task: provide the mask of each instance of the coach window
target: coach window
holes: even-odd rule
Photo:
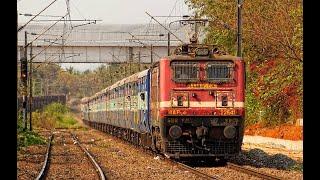
[[[144,78],[142,76],[141,81],[141,91],[144,91],[145,87],[144,86]]]
[[[136,95],[139,91],[139,89],[138,82],[133,83],[135,84],[134,94]]]
[[[145,93],[143,91],[140,95],[141,100],[144,101],[145,99]]]
[[[131,89],[132,87],[131,83],[129,81],[128,86],[128,95],[131,95],[133,93],[131,91],[133,90]]]
[[[121,86],[122,90],[122,97],[126,96],[125,95],[125,84],[124,84]]]
[[[126,84],[128,83],[124,84],[124,95],[126,96],[128,93],[128,84]]]

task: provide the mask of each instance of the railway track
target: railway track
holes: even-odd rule
[[[171,163],[175,164],[179,167],[183,169],[187,170],[205,179],[216,180],[221,179],[216,176],[209,175],[196,169],[192,167],[176,161],[169,159],[165,159]]]
[[[99,176],[101,180],[105,180],[106,179],[104,174],[100,166],[99,165],[92,156],[79,142],[75,135],[71,133],[71,135],[75,141],[78,146],[84,151],[92,163],[95,167],[98,172],[99,172]]]
[[[94,167],[95,171],[98,172],[99,179],[103,180],[107,179],[104,174],[101,168],[98,164],[94,159],[92,155],[82,146],[74,134],[70,132],[66,131],[60,131],[64,133],[69,133],[72,138],[72,140],[75,142],[72,144],[76,144],[86,155]],[[54,133],[51,133],[47,147],[47,151],[45,156],[45,160],[42,168],[40,172],[36,178],[36,180],[45,179],[47,176],[48,172],[48,168],[50,164],[51,153],[52,145],[52,141],[54,138]]]
[[[245,174],[249,174],[263,179],[272,180],[280,180],[282,179],[276,176],[264,173],[251,169],[241,166],[238,165],[233,163],[227,162],[227,163],[226,167],[237,171],[245,173]]]
[[[45,159],[44,163],[40,172],[36,178],[36,180],[39,180],[44,178],[45,172],[47,168],[49,156],[50,155],[52,140],[54,135],[55,134],[51,133],[47,147],[46,156],[45,154]]]
[[[135,145],[130,142],[120,139],[123,142],[127,144],[133,145],[143,151],[143,152],[153,156],[159,156],[166,161],[179,167],[179,168],[187,170],[192,173],[196,175],[205,179],[221,179],[220,177],[213,175],[208,174],[198,169],[176,161],[175,160],[169,159],[162,154],[153,151],[149,149],[146,149],[142,147],[138,146]],[[246,174],[250,176],[254,176],[259,178],[271,180],[278,180],[283,179],[276,176],[258,171],[252,169],[237,165],[233,163],[227,162],[227,164],[223,167],[231,169],[235,171],[240,172],[244,174]]]

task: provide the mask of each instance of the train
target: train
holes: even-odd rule
[[[192,42],[178,46],[170,56],[162,57],[149,68],[125,78],[98,92],[92,96],[81,99],[81,107],[83,122],[92,127],[130,142],[136,145],[151,149],[173,159],[191,158],[206,158],[227,159],[238,155],[243,141],[245,114],[244,104],[245,100],[245,65],[243,59],[219,50],[216,46],[200,44]]]

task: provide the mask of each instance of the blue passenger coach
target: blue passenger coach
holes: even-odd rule
[[[128,138],[134,138],[137,134],[133,132],[136,132],[140,134],[151,133],[151,124],[149,115],[150,103],[150,73],[148,69],[141,72],[139,72],[117,82],[111,86],[106,88],[89,98],[85,98],[82,100],[83,118],[90,124],[98,124],[103,125],[106,130],[111,128],[114,133],[117,133],[117,126],[119,131],[123,131],[123,128],[127,130]],[[124,132],[118,132],[122,134]]]

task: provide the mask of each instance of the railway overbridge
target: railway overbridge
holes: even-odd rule
[[[30,24],[23,30],[18,33],[18,46],[17,63],[20,59],[20,47],[25,46],[25,31],[27,31],[27,41],[28,43],[32,41],[32,55],[37,55],[33,60],[34,63],[48,62],[61,63],[122,63],[128,61],[144,63],[156,62],[160,57],[166,56],[168,52],[168,32],[158,25],[153,24],[151,29],[147,28],[148,24],[128,25],[91,25],[73,28],[72,30],[67,28],[62,25],[56,25],[46,32],[42,34],[50,25],[44,24]],[[186,42],[188,41],[182,29],[178,29],[173,31],[179,38]],[[170,45],[171,52],[180,42],[172,37],[171,36]],[[30,49],[28,47],[28,58],[29,60]]]

